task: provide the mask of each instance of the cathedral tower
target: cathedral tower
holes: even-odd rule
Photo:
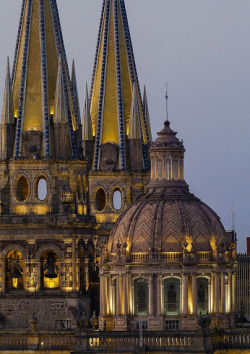
[[[90,206],[91,212],[99,222],[114,222],[122,209],[137,197],[143,190],[143,186],[148,179],[149,162],[148,157],[148,147],[151,141],[151,133],[146,96],[142,100],[134,57],[124,0],[104,0],[101,15],[90,96],[90,111],[92,136],[88,138],[92,143],[92,148],[85,149],[85,154],[91,162],[89,175],[90,187]],[[117,206],[115,193],[120,200]],[[90,141],[84,140],[84,145]]]
[[[9,321],[6,327],[21,328],[28,323],[32,313],[36,314],[40,328],[54,329],[56,321],[66,320],[71,328],[75,326],[73,316],[79,307],[84,306],[86,315],[90,316],[90,306],[87,294],[84,299],[82,295],[97,286],[98,279],[95,270],[95,247],[96,243],[94,218],[90,218],[87,197],[86,160],[83,155],[82,140],[82,128],[80,119],[76,78],[74,67],[70,78],[56,0],[23,0],[12,72],[11,76],[8,59],[7,65],[1,125],[0,164],[0,210],[0,304],[8,293],[8,299],[16,298],[18,311],[14,312],[16,323]],[[8,307],[2,315],[8,317]],[[97,302],[93,307],[98,308]]]

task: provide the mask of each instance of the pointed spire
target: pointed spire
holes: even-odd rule
[[[82,136],[84,141],[88,141],[93,140],[93,135],[91,118],[90,111],[89,103],[88,88],[87,84],[86,82],[85,95],[84,106],[83,110],[82,127]]]
[[[133,91],[133,87],[135,84],[135,92],[137,99],[141,133],[144,144],[150,143],[151,139],[150,127],[145,118],[136,67],[124,0],[103,0],[103,5],[96,52],[92,81],[90,97],[91,101],[91,106],[90,110],[91,114],[93,133],[96,138],[93,164],[93,168],[97,171],[100,167],[100,146],[110,141],[119,147],[119,164],[118,169],[127,170],[126,162],[128,154],[126,140],[130,125],[130,115]],[[144,153],[145,165],[147,164],[147,157]]]
[[[2,110],[1,123],[4,124],[13,123],[13,102],[11,84],[10,72],[9,57],[7,57],[7,66],[6,71],[5,86],[4,93],[3,106]]]
[[[77,116],[74,107],[74,101],[64,45],[56,0],[47,1],[29,0],[23,0],[15,54],[13,66],[12,81],[14,114],[17,118],[15,140],[14,157],[18,158],[25,154],[22,139],[26,132],[31,131],[39,131],[43,133],[43,149],[41,152],[41,157],[50,157],[53,150],[54,143],[50,127],[50,116],[53,116],[55,103],[55,89],[57,80],[59,56],[61,56],[61,63],[63,86],[69,129],[69,137],[73,151],[73,156],[77,157],[77,150],[76,136],[75,132],[79,127]]]
[[[78,93],[77,82],[75,68],[75,62],[74,59],[72,63],[71,80],[71,85],[73,100],[75,113],[77,121],[79,125],[81,124],[81,120],[80,109]]]
[[[141,139],[142,137],[140,126],[140,118],[138,105],[135,83],[133,86],[133,92],[131,110],[130,119],[130,123],[129,130],[128,139]]]
[[[166,116],[167,120],[165,121],[169,122],[168,109],[168,97],[169,99],[168,94],[168,85],[166,82],[166,93],[165,97],[166,101]]]
[[[143,99],[143,107],[145,118],[146,124],[148,128],[148,132],[150,141],[152,141],[152,137],[150,121],[150,116],[148,106],[147,94],[146,90],[146,86],[144,86]]]
[[[62,66],[61,57],[59,58],[58,67],[58,71],[56,87],[55,101],[54,110],[54,114],[53,119],[54,123],[66,123],[68,120],[66,114],[66,105],[64,91],[63,79]]]

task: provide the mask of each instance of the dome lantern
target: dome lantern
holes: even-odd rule
[[[173,131],[170,127],[170,121],[165,121],[163,129],[158,133],[158,137],[152,144],[150,149],[151,167],[151,180],[157,182],[175,180],[184,180],[184,156],[185,150],[182,142],[176,137],[177,133]]]

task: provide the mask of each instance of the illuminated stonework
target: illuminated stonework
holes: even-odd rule
[[[216,326],[217,313],[221,314],[221,328],[228,328],[228,323],[233,324],[233,314],[236,308],[234,287],[235,281],[234,264],[236,260],[235,253],[236,241],[234,235],[226,233],[218,217],[210,208],[189,192],[188,186],[183,178],[184,150],[183,144],[176,138],[176,134],[171,130],[169,122],[165,122],[164,128],[158,135],[150,150],[152,169],[152,177],[145,194],[123,212],[114,227],[110,237],[107,250],[103,251],[100,267],[101,307],[101,321],[100,326],[109,330],[136,330],[141,316],[148,330],[155,330],[174,329],[187,330],[198,329],[198,314],[210,314],[212,322],[211,327]]]

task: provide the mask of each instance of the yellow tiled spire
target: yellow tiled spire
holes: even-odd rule
[[[14,115],[17,119],[17,125],[15,141],[14,156],[17,157],[22,156],[23,151],[22,144],[22,134],[28,131],[41,131],[43,134],[43,156],[50,157],[53,150],[53,141],[50,129],[50,120],[54,113],[56,80],[57,80],[58,66],[59,57],[61,56],[62,64],[62,74],[67,113],[69,117],[70,137],[72,148],[72,156],[77,157],[77,150],[74,131],[79,127],[74,108],[74,100],[71,91],[71,85],[61,29],[57,5],[56,0],[23,0],[20,22],[13,68],[13,93]]]
[[[126,170],[127,153],[127,141],[130,123],[130,114],[133,90],[133,85],[135,88],[135,93],[137,97],[141,134],[145,145],[151,143],[151,135],[150,128],[145,118],[137,74],[127,18],[124,0],[103,0],[101,20],[99,30],[97,46],[91,90],[91,115],[93,131],[95,138],[95,143],[93,167],[95,170],[99,169],[100,153],[100,146],[108,142],[115,143],[119,148],[119,169]],[[146,153],[145,155],[145,165],[146,163]]]

